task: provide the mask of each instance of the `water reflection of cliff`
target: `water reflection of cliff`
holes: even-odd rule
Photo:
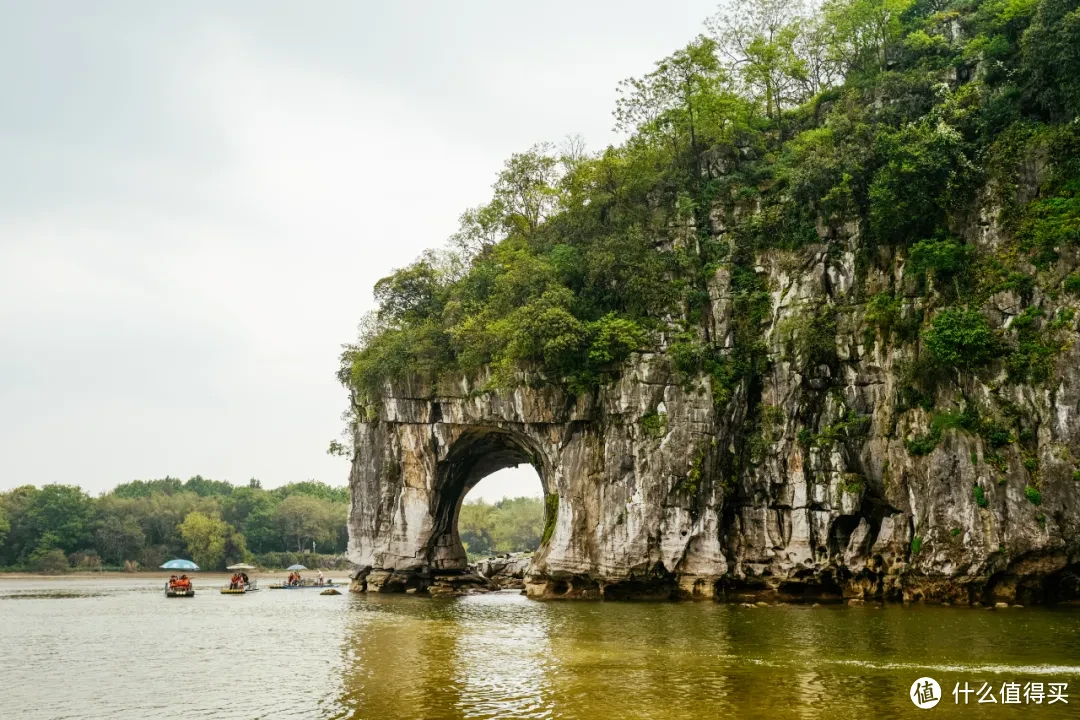
[[[482,596],[459,601],[444,602],[398,597],[372,598],[357,604],[344,649],[346,657],[342,703],[355,718],[380,717],[415,719],[466,717],[549,717],[551,661],[549,609],[545,605],[507,596]]]
[[[870,717],[915,711],[907,696],[912,680],[923,675],[936,676],[947,693],[936,714],[953,718],[965,713],[948,694],[955,681],[1013,680],[1080,681],[1080,670],[1068,659],[1080,650],[1080,635],[1074,616],[1038,611],[1023,616],[1027,633],[1015,633],[1016,617],[970,610],[776,607],[753,610],[717,604],[539,603],[513,595],[499,594],[447,601],[385,596],[354,598],[345,651],[341,717],[448,718],[681,718]],[[1000,717],[1020,717],[1025,708],[998,707]],[[1062,716],[1057,707],[1040,710],[1045,717]]]

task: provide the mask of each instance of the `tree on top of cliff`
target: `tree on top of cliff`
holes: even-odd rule
[[[431,252],[376,284],[377,311],[364,322],[359,341],[344,348],[339,378],[353,394],[353,422],[377,403],[386,380],[412,373],[475,372],[486,365],[496,386],[513,384],[519,368],[538,370],[550,382],[581,393],[611,380],[628,354],[667,343],[681,371],[708,373],[718,405],[767,367],[770,360],[760,336],[772,300],[755,270],[758,251],[832,243],[830,228],[853,222],[860,230],[857,264],[863,268],[908,250],[931,283],[915,287],[937,305],[977,303],[1004,287],[1030,287],[1028,260],[1042,266],[1056,258],[1058,242],[1080,243],[1070,233],[1080,215],[1076,169],[1068,161],[1080,130],[1068,120],[1080,110],[1080,14],[1075,0],[830,0],[817,12],[775,0],[756,0],[707,22],[707,32],[658,62],[650,73],[621,82],[614,115],[626,142],[594,153],[542,143],[512,157],[497,176],[491,202],[465,212],[447,251]],[[1018,160],[1038,144],[1063,148],[1049,154],[1055,172],[1038,197],[1002,201],[1019,241],[1018,254],[977,258],[951,227],[990,178],[1000,193],[1017,185]],[[709,283],[720,267],[728,269],[735,306],[733,348],[708,335]],[[943,333],[946,314],[928,337]],[[870,291],[856,285],[851,299]]]

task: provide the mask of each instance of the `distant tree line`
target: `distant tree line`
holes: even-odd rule
[[[329,558],[311,556],[313,549],[329,556],[343,554],[347,545],[348,489],[313,481],[297,482],[268,491],[255,478],[243,487],[197,475],[185,481],[171,478],[124,483],[95,499],[75,485],[53,484],[39,488],[27,485],[0,494],[0,566],[11,570],[60,571],[69,568],[154,568],[174,557],[190,558],[206,570],[221,569],[234,562],[254,562],[266,567],[283,567],[299,560],[305,564],[334,565]]]
[[[544,503],[542,499],[530,497],[505,498],[492,504],[481,501],[466,502],[462,505],[459,518],[459,534],[469,556],[473,558],[496,553],[534,551],[539,547],[544,528]]]

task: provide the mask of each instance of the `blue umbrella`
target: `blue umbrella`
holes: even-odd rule
[[[285,569],[289,571],[294,571],[307,570],[307,568],[301,564],[293,564]]]
[[[196,571],[200,569],[195,563],[189,560],[181,559],[173,559],[160,566],[161,569],[173,570]]]

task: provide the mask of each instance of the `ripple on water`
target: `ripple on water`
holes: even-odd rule
[[[16,592],[8,594],[0,594],[0,600],[49,600],[72,599],[99,597],[104,593],[54,591],[38,592],[27,591],[29,592]]]
[[[953,682],[1001,679],[1080,682],[1080,613],[1031,610],[1018,614],[921,610],[810,612],[785,608],[753,613],[715,604],[539,603],[508,593],[441,601],[417,598],[261,592],[242,596],[221,596],[209,588],[188,600],[165,600],[156,581],[133,579],[44,583],[0,581],[0,598],[66,601],[7,603],[1,612],[0,645],[18,650],[0,654],[6,707],[19,707],[19,718],[372,718],[637,718],[878,716],[908,711],[907,691],[913,679],[929,673],[950,689]],[[1057,710],[1043,707],[1040,717],[1054,717]],[[954,713],[942,703],[937,715]],[[1003,707],[994,717],[1011,717]]]

